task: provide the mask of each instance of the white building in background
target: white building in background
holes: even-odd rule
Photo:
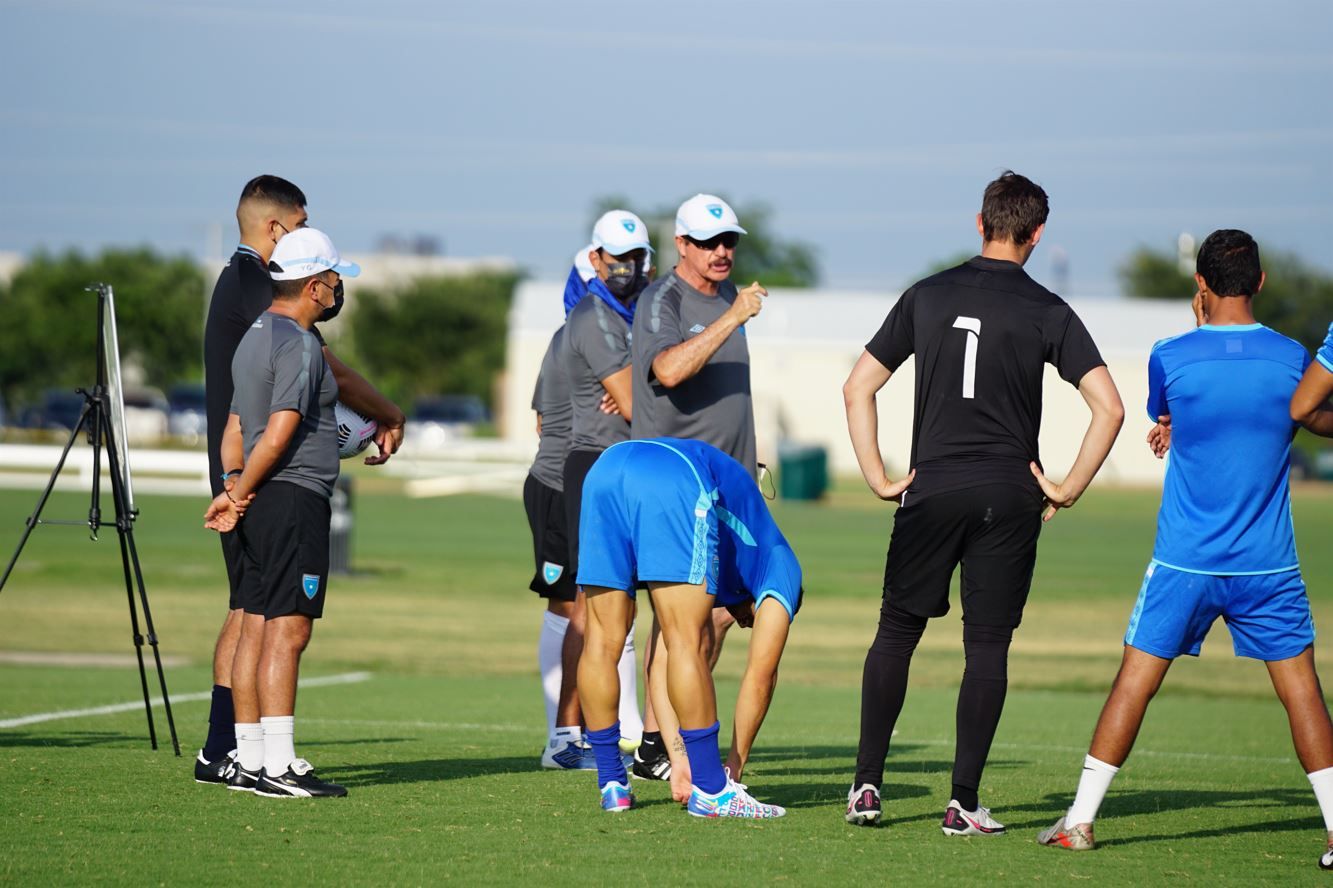
[[[779,441],[822,446],[828,450],[831,471],[842,475],[859,472],[846,430],[841,387],[857,358],[898,298],[898,294],[817,290],[772,290],[762,314],[747,324],[760,461],[777,465]],[[1098,480],[1121,484],[1160,485],[1165,464],[1152,456],[1143,440],[1150,425],[1145,413],[1148,355],[1155,341],[1190,330],[1195,325],[1189,304],[1146,300],[1070,300],[1100,348],[1126,405],[1127,422]],[[500,389],[497,417],[501,434],[515,443],[535,440],[530,404],[540,362],[552,333],[563,322],[563,282],[524,282],[517,290],[509,322],[506,371]],[[1090,415],[1079,393],[1048,366],[1040,444],[1043,463],[1057,479],[1073,464]],[[892,378],[879,397],[881,439],[891,474],[900,475],[908,469],[913,415],[914,363],[910,359]]]

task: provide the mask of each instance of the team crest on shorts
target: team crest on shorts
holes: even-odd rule
[[[304,593],[308,599],[313,599],[319,593],[320,577],[317,575],[302,574],[302,588]]]
[[[562,565],[554,564],[550,562],[544,562],[542,570],[543,578],[547,585],[554,585],[561,577],[564,569]]]

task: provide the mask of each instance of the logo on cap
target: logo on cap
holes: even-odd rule
[[[627,220],[622,220],[621,224],[627,232],[632,233],[636,230],[636,225],[634,221],[625,219]]]
[[[709,204],[706,208],[713,217],[717,219],[721,219],[723,215],[723,207],[719,204]]]

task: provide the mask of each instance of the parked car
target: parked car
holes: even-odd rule
[[[85,403],[83,396],[69,389],[58,389],[52,388],[45,391],[41,400],[36,404],[28,406],[22,413],[19,424],[22,428],[67,433],[77,424]]]
[[[169,404],[160,390],[152,388],[126,389],[123,394],[124,403],[127,444],[156,444],[167,436],[169,429]]]
[[[427,450],[437,448],[451,440],[471,436],[477,425],[489,421],[489,414],[485,405],[478,396],[453,394],[420,398],[416,400],[412,415],[405,426],[405,439],[415,449]]]
[[[167,399],[169,407],[169,431],[172,436],[181,440],[188,445],[193,446],[203,440],[207,433],[205,389],[201,383],[175,385],[169,390]]]

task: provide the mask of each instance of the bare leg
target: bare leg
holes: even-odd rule
[[[684,745],[679,733],[679,726],[668,694],[668,667],[669,657],[659,624],[655,617],[651,637],[651,663],[648,689],[664,744],[671,763],[671,792],[674,800],[681,803],[688,801],[692,788],[691,773]]]
[[[714,687],[705,652],[707,635],[705,627],[709,626],[713,600],[701,586],[686,584],[650,583],[650,588],[660,622],[668,656],[666,667],[669,700],[682,728],[701,729],[712,725],[717,719]]]
[[[578,684],[584,717],[589,731],[605,730],[617,722],[619,713],[620,685],[617,666],[623,650],[626,636],[633,618],[634,602],[624,591],[595,586],[586,588],[586,637],[578,664]]]
[[[253,724],[260,722],[260,705],[258,687],[258,673],[265,631],[265,620],[262,614],[243,614],[232,666],[232,674],[230,680],[236,723]]]
[[[1151,655],[1126,645],[1121,666],[1097,724],[1089,752],[1094,758],[1116,767],[1121,766],[1128,756],[1136,739],[1149,703],[1158,690],[1172,661]]]
[[[258,664],[258,690],[260,714],[269,717],[294,715],[295,700],[300,658],[310,639],[313,623],[312,618],[299,614],[292,614],[267,620],[265,624],[262,650]]]
[[[562,680],[556,719],[556,727],[570,727],[579,726],[583,719],[578,691],[578,670],[583,649],[586,621],[586,596],[584,590],[580,587],[575,601],[566,616],[569,620],[562,651]]]
[[[232,671],[240,636],[244,611],[240,609],[229,610],[219,633],[215,646],[213,661],[213,684],[230,688],[232,683]]]
[[[712,611],[707,640],[706,658],[710,672],[715,668],[720,657],[727,632],[735,623],[735,619],[726,608],[715,607]]]
[[[1295,657],[1266,664],[1276,692],[1287,712],[1295,750],[1304,770],[1309,773],[1333,767],[1333,729],[1316,670],[1311,646]]]

